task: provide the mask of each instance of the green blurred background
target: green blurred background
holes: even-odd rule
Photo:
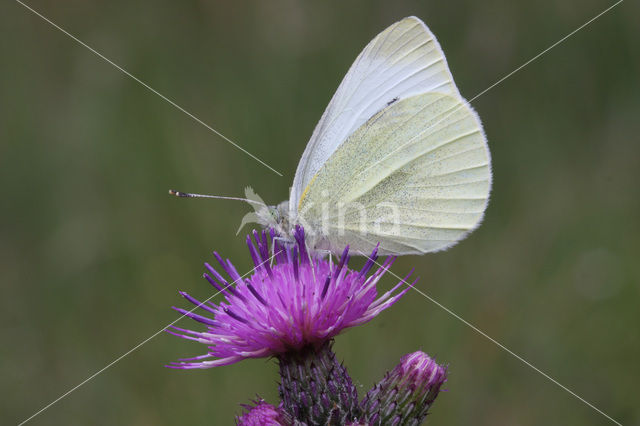
[[[232,259],[241,271],[251,268],[243,237],[234,234],[248,207],[241,203],[169,198],[168,188],[238,197],[249,184],[270,203],[284,200],[304,146],[344,73],[364,45],[386,26],[407,15],[419,15],[438,36],[462,94],[469,99],[613,3],[601,0],[485,1],[310,2],[116,1],[104,2],[31,0],[27,3],[284,174],[277,176],[15,2],[1,2],[0,171],[2,185],[0,251],[1,306],[0,423],[17,424],[177,318],[170,305],[185,306],[178,289],[206,299],[213,291],[200,276],[214,248]],[[627,1],[475,101],[492,149],[495,183],[485,222],[470,238],[448,252],[400,259],[393,268],[399,275],[416,266],[422,290],[625,425],[640,424],[638,385],[640,377],[640,224],[640,32],[638,3]],[[416,292],[412,294],[369,324],[338,337],[335,348],[364,392],[406,353],[421,349],[450,365],[449,391],[436,400],[428,425],[614,424]],[[211,370],[176,371],[163,368],[166,362],[203,352],[204,347],[161,333],[34,419],[31,424],[162,425],[230,424],[240,405],[258,394],[273,403],[277,398],[277,367],[273,360],[253,360]],[[395,281],[387,275],[384,287]]]

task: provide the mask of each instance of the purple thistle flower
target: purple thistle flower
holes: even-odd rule
[[[184,292],[179,294],[210,315],[206,317],[184,309],[174,307],[177,311],[207,326],[207,330],[202,332],[189,330],[173,326],[169,333],[208,345],[208,354],[171,363],[168,368],[206,368],[231,364],[247,358],[266,357],[299,351],[308,346],[318,348],[347,328],[366,323],[400,299],[410,287],[400,288],[409,276],[388,291],[379,296],[376,286],[381,277],[391,266],[396,257],[388,257],[376,271],[368,275],[377,261],[377,246],[360,272],[348,269],[349,247],[345,248],[337,265],[307,250],[303,228],[296,227],[294,244],[284,245],[278,239],[274,240],[275,232],[253,232],[253,240],[247,235],[249,250],[256,268],[248,279],[242,279],[229,260],[224,260],[214,251],[216,259],[231,280],[227,280],[210,265],[205,263],[208,272],[203,275],[217,291],[223,294],[225,300],[217,304],[199,301]],[[270,256],[270,241],[273,246],[274,256]]]
[[[244,412],[241,416],[236,416],[236,424],[239,426],[280,426],[293,424],[293,420],[284,412],[279,408],[268,403],[262,399],[258,399],[252,403],[255,405],[243,404]]]

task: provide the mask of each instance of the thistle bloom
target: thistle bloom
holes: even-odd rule
[[[178,336],[206,344],[208,348],[207,354],[173,363],[168,367],[179,368],[204,368],[232,364],[247,358],[277,356],[298,351],[308,347],[319,348],[347,328],[366,323],[400,299],[410,287],[401,288],[408,276],[390,290],[379,296],[376,286],[383,274],[389,269],[395,258],[390,256],[370,275],[378,257],[376,247],[360,272],[348,269],[349,247],[345,248],[338,264],[307,251],[303,229],[299,226],[295,232],[295,244],[284,244],[274,237],[274,231],[253,232],[253,239],[247,235],[247,241],[255,269],[247,280],[242,278],[229,260],[224,260],[214,251],[214,256],[231,280],[227,280],[210,265],[205,263],[208,272],[203,275],[226,299],[217,305],[209,301],[201,302],[184,292],[179,294],[210,315],[206,316],[179,308],[173,309],[207,326],[207,331],[193,331],[173,326],[169,332]]]
[[[254,405],[243,405],[245,412],[240,416],[236,416],[236,424],[239,426],[278,426],[292,424],[292,419],[280,409],[272,405],[261,399],[259,399],[253,402]]]

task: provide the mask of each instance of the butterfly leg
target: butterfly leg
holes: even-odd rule
[[[276,252],[276,242],[278,241],[280,242],[282,247],[286,247],[287,245],[291,245],[295,244],[295,240],[283,237],[282,237],[277,236],[272,239],[271,252],[270,265],[273,266],[275,258],[277,253]]]
[[[323,253],[324,255],[328,255],[329,259],[330,273],[333,273],[333,261],[332,254],[333,254],[331,250],[321,249],[316,249],[315,251],[319,253]]]

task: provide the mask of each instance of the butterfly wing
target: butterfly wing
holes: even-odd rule
[[[436,39],[424,23],[416,17],[408,17],[390,26],[371,41],[358,56],[341,83],[316,127],[297,167],[290,198],[290,209],[294,216],[303,193],[313,178],[336,150],[354,131],[362,126],[368,119],[391,103],[400,101],[417,94],[435,91],[460,97],[447,65],[445,57]]]
[[[299,216],[314,231],[322,234],[323,248],[338,251],[348,244],[356,251],[369,252],[380,241],[382,254],[418,254],[446,249],[463,238],[480,223],[487,205],[491,183],[490,156],[485,136],[479,118],[466,101],[455,95],[440,93],[423,93],[394,103],[373,116],[340,145],[313,178],[300,201]]]

